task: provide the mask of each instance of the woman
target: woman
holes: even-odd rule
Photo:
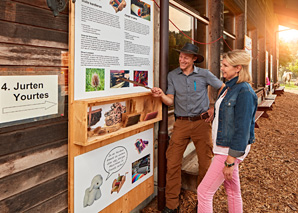
[[[227,81],[226,86],[221,92],[215,104],[215,117],[212,126],[212,134],[214,158],[204,178],[198,187],[197,191],[198,199],[198,212],[208,213],[213,212],[212,204],[213,196],[219,187],[223,182],[228,196],[229,213],[239,213],[243,212],[240,185],[238,166],[241,161],[246,157],[250,149],[250,146],[255,140],[254,136],[255,114],[257,107],[257,97],[254,91],[250,85],[251,79],[249,71],[250,56],[245,50],[235,50],[224,54],[221,69],[223,76]]]

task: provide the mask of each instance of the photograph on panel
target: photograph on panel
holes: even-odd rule
[[[96,91],[100,91],[104,90],[105,86],[105,69],[99,68],[86,68],[86,92]]]
[[[145,85],[143,86],[148,86],[148,71],[136,71],[135,69],[134,74],[134,81],[138,83]],[[134,84],[134,87],[139,86],[136,84]]]
[[[132,163],[132,183],[134,183],[149,173],[150,173],[150,154],[149,154],[144,157]]]
[[[137,139],[135,143],[136,151],[137,149],[138,154],[141,154],[144,149],[149,145],[149,141],[148,140],[138,139]]]
[[[126,1],[124,0],[110,0],[110,5],[112,6],[116,13],[122,11],[126,6]]]
[[[138,0],[131,0],[131,14],[133,15],[149,21],[150,21],[151,18],[150,13],[150,9],[151,11],[150,5],[142,1]]]
[[[129,70],[111,70],[110,73],[110,88],[118,88],[129,87],[129,82],[121,80],[122,79],[128,79],[129,81],[130,73],[129,75]]]

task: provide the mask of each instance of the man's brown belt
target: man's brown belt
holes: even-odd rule
[[[203,113],[199,115],[190,117],[188,116],[177,116],[176,119],[183,120],[195,121],[203,119],[205,119],[209,118],[209,116],[207,112]]]

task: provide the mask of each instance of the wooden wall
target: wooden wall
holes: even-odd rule
[[[0,213],[9,212],[68,212],[67,165],[68,121],[67,105],[68,41],[68,11],[61,13],[58,17],[54,17],[52,12],[48,8],[45,0],[0,0],[0,75],[12,73],[16,71],[29,74],[49,72],[56,72],[60,73],[59,79],[59,87],[62,92],[62,99],[65,99],[65,105],[64,115],[60,117],[19,125],[9,126],[11,127],[0,128]]]

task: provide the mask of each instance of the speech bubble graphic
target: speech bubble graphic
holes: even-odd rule
[[[128,157],[128,153],[125,147],[121,146],[119,146],[114,148],[106,155],[104,162],[104,168],[108,175],[106,179],[106,180],[113,174],[117,172],[123,167],[126,162]]]

